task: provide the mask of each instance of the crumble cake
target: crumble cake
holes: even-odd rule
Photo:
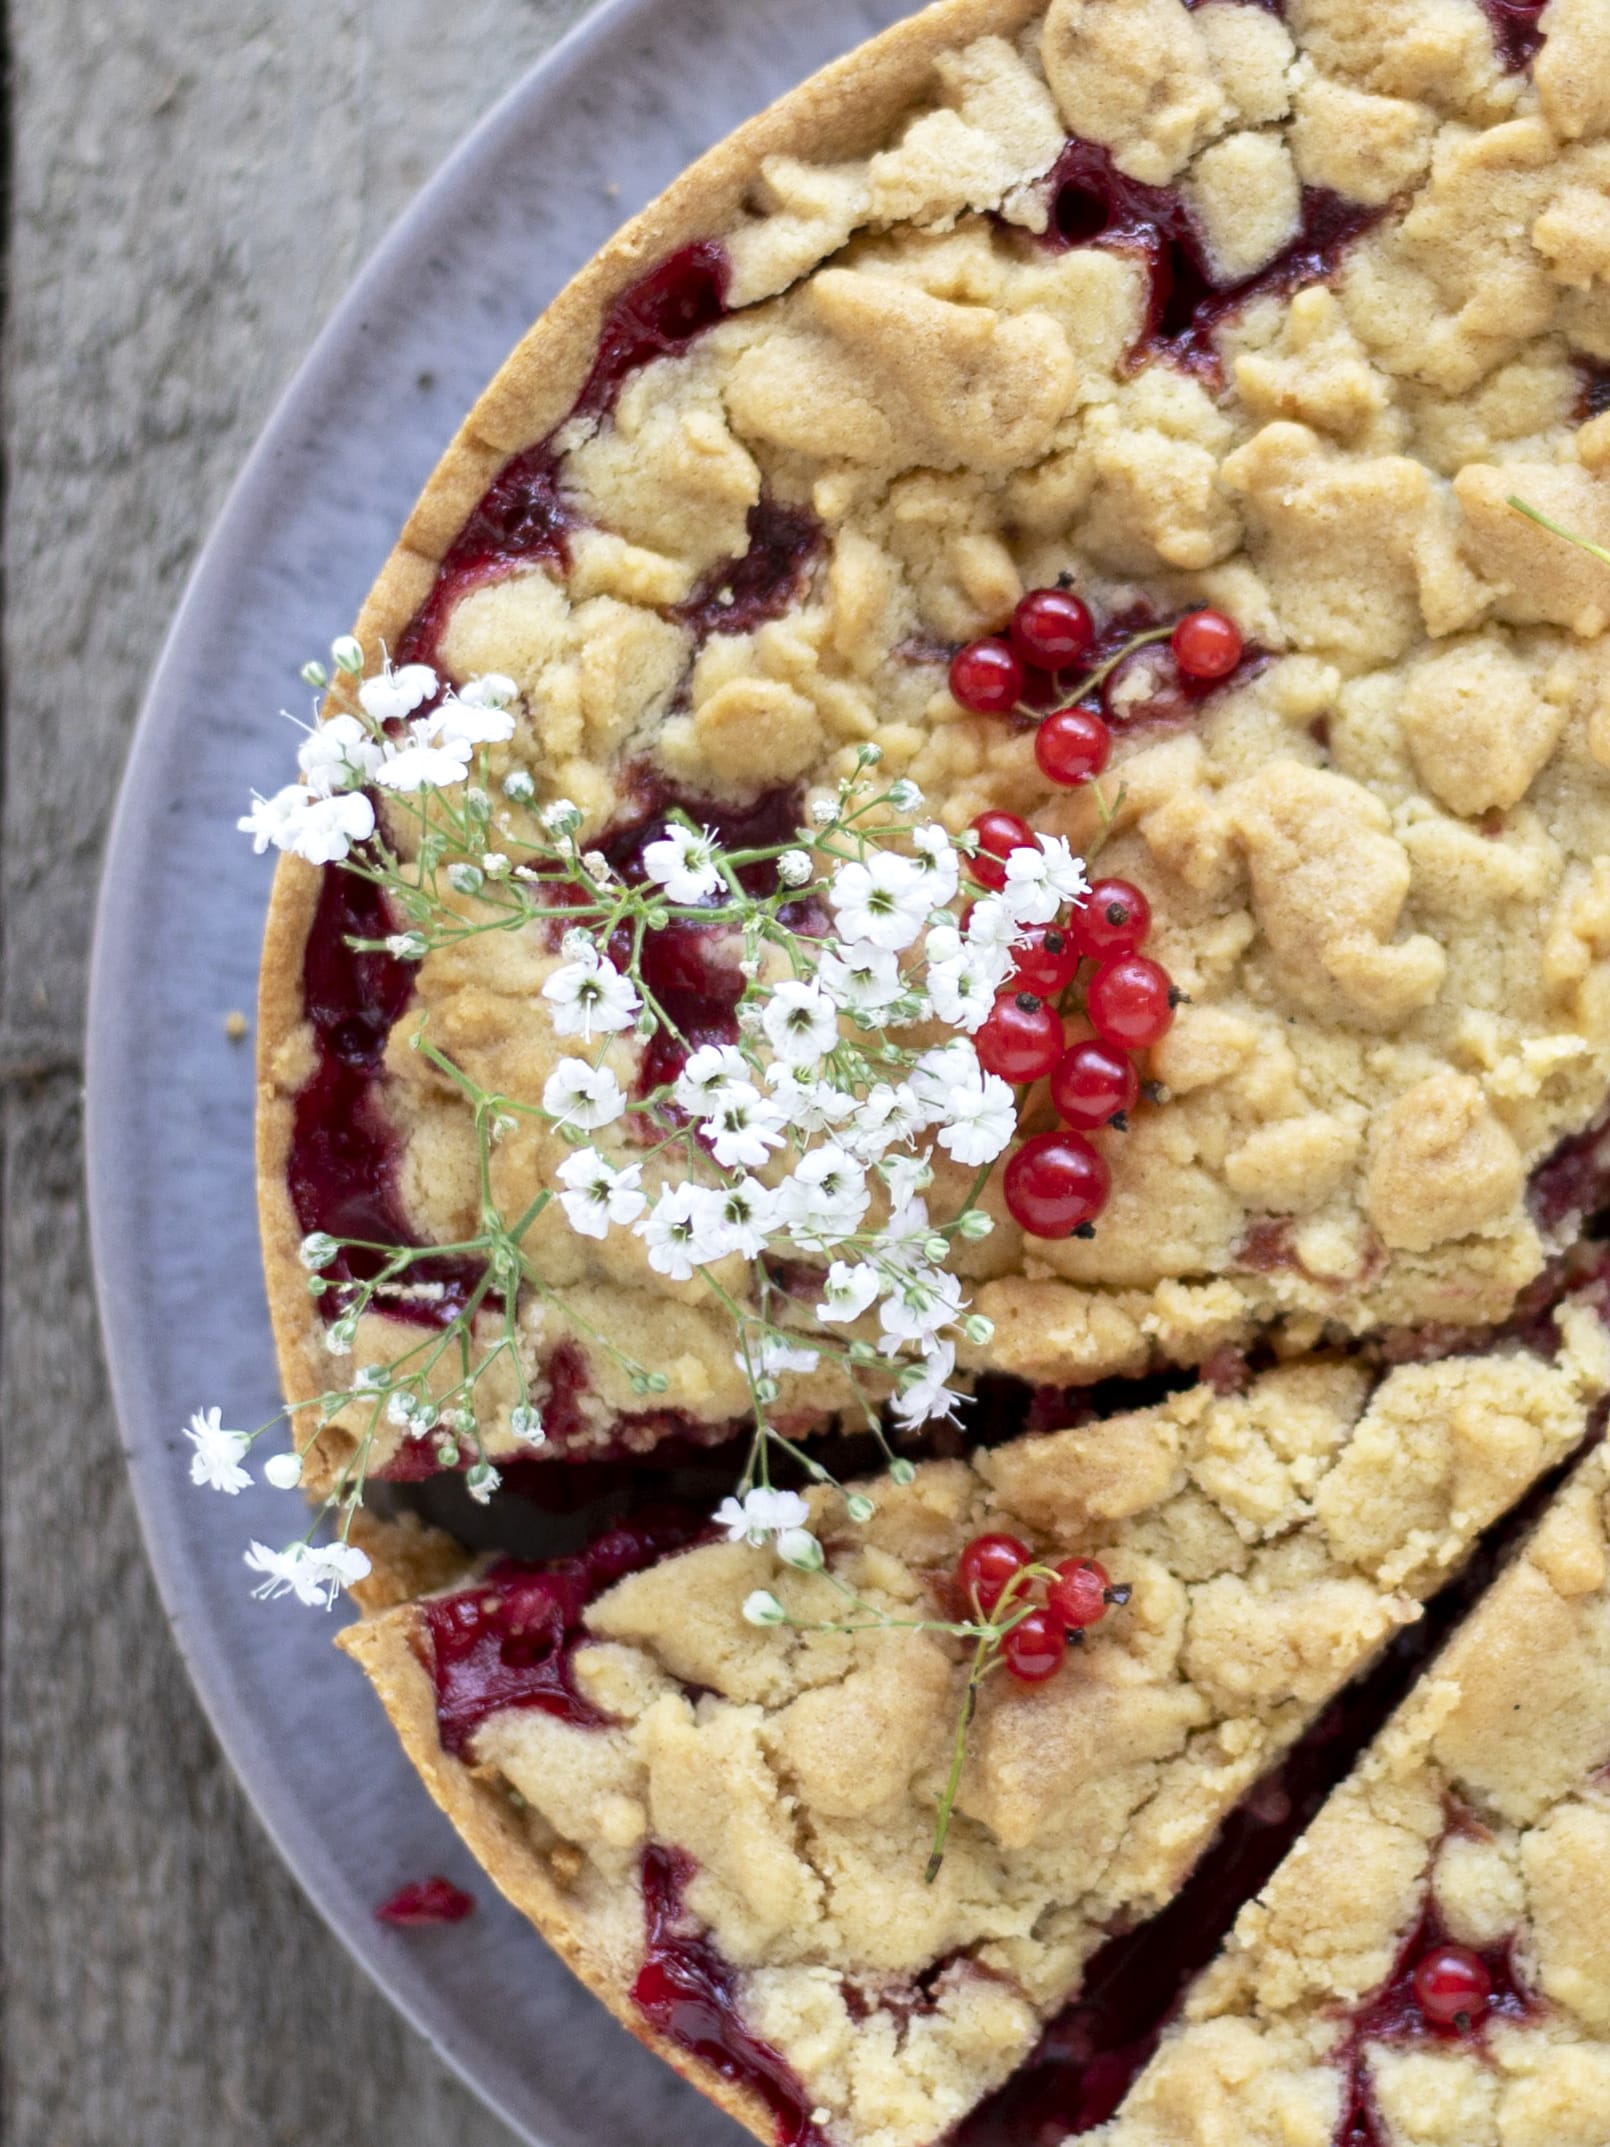
[[[346,1632],[427,1783],[499,1885],[621,2017],[768,2141],[928,2147],[1025,2060],[1109,1934],[1163,1910],[1225,1820],[1332,1701],[1460,1570],[1479,1534],[1585,1441],[1610,1378],[1610,1341],[1594,1309],[1566,1309],[1554,1361],[1517,1348],[1372,1373],[1356,1362],[1318,1358],[1266,1372],[1237,1394],[1200,1383],[1152,1407],[920,1467],[910,1486],[877,1485],[877,1514],[855,1529],[817,1492],[828,1571],[784,1575],[766,1549],[698,1539],[704,1518],[650,1513],[548,1569],[498,1562]],[[900,1622],[950,1617],[949,1577],[966,1545],[1004,1530],[1043,1557],[1094,1559],[1124,1599],[1047,1683],[995,1679],[982,1687],[947,1849],[933,1882],[922,1879],[967,1671],[959,1642]],[[800,1626],[758,1631],[741,1614],[746,1597],[770,1581]]]
[[[780,830],[872,740],[953,828],[1003,806],[1087,849],[1102,832],[1092,785],[1061,789],[1040,771],[1031,720],[968,714],[947,683],[957,647],[1001,632],[1023,591],[1069,576],[1106,625],[1218,606],[1244,637],[1245,659],[1209,692],[1152,648],[1105,684],[1117,813],[1102,863],[1147,890],[1157,952],[1190,999],[1151,1059],[1160,1095],[1100,1142],[1114,1190],[1094,1240],[1029,1238],[1008,1218],[962,1265],[995,1334],[987,1362],[1033,1382],[1130,1374],[1271,1334],[1300,1349],[1383,1328],[1501,1322],[1591,1203],[1610,1052],[1610,707],[1596,641],[1610,614],[1604,570],[1509,508],[1512,492],[1589,536],[1610,537],[1609,145],[1599,2],[1294,0],[1286,14],[1239,0],[951,0],[892,32],[743,131],[627,230],[559,301],[488,391],[426,492],[360,623],[366,649],[515,681],[519,727],[498,757],[584,809],[588,842],[629,861],[675,801],[723,828]],[[321,1319],[294,1256],[304,1231],[452,1243],[474,1198],[470,1113],[406,1043],[416,1015],[476,1078],[520,1096],[539,1092],[557,1049],[539,991],[558,951],[494,935],[412,962],[348,955],[343,935],[385,926],[360,886],[284,861],[263,966],[261,1168],[265,1247],[288,1392],[322,1387]],[[711,1437],[743,1406],[721,1319],[619,1254],[582,1246],[546,1217],[532,1243],[601,1333],[646,1337],[670,1389],[648,1414],[581,1328],[536,1301],[522,1315],[528,1366],[568,1449],[645,1448],[668,1429]],[[731,1011],[731,966],[698,948],[691,990],[712,1035]],[[509,1199],[546,1182],[559,1150],[534,1135],[499,1156]],[[361,1352],[383,1361],[407,1340],[378,1319]],[[1024,694],[1043,710],[1057,682],[1034,673]],[[801,1421],[834,1397],[793,1393]]]
[[[1255,1903],[1245,1910],[1223,1955],[1198,1985],[1114,2122],[1090,2136],[1106,2147],[1599,2147],[1610,2134],[1610,1797],[1610,1566],[1607,1521],[1610,1475],[1602,1449],[1571,1480],[1522,1556],[1509,1568]]]
[[[754,1632],[737,1611],[771,1563],[672,1514],[635,1514],[554,1580],[398,1527],[373,1529],[372,1618],[350,1635],[423,1775],[499,1882],[623,2019],[766,2138],[922,2147],[1034,2053],[1071,1992],[1131,1984],[1225,1927],[1253,1869],[1373,1734],[1371,1658],[1413,1676],[1412,1620],[1489,1524],[1590,1432],[1604,1381],[1592,1306],[1573,1308],[1557,1358],[1537,1344],[1603,1186],[1610,946],[1610,574],[1509,504],[1610,541],[1610,18],[1603,0],[944,0],[796,93],[694,169],[567,290],[486,393],[422,499],[358,626],[371,653],[514,682],[516,734],[492,764],[581,807],[586,841],[626,873],[679,806],[735,842],[783,840],[871,742],[953,831],[1007,810],[1144,889],[1157,952],[1186,994],[1126,1126],[1097,1134],[1114,1192],[1093,1238],[1026,1236],[992,1191],[996,1231],[957,1262],[994,1335],[969,1368],[1058,1394],[1184,1365],[1206,1377],[1163,1402],[925,1466],[856,1537],[823,1527],[834,1564],[884,1607],[921,1601],[974,1530],[1004,1520],[1043,1549],[1099,1554],[1132,1597],[1041,1690],[986,1686],[939,1880],[920,1873],[961,1667],[942,1635]],[[1408,1894],[1337,1907],[1354,1954],[1320,1948],[1300,1990],[1270,1919],[1309,1882],[1280,1879],[1115,2120],[1115,2142],[1269,2139],[1526,2147],[1606,2103],[1591,2037],[1593,1918],[1562,1907],[1598,1819],[1592,1783],[1526,1809],[1488,1794],[1479,1745],[1514,1753],[1452,1655],[1333,1811],[1392,1810]],[[407,1040],[417,1018],[486,1089],[536,1098],[559,1052],[541,993],[560,951],[495,934],[413,960],[348,947],[395,924],[362,881],[282,861],[263,967],[259,1157],[265,1255],[287,1393],[325,1385],[323,1322],[296,1255],[305,1233],[453,1246],[476,1191],[469,1112]],[[629,1254],[558,1230],[530,1247],[575,1309],[525,1302],[519,1337],[558,1459],[619,1459],[720,1441],[747,1404],[724,1321]],[[1215,677],[1141,649],[1081,700],[1100,793],[1043,744],[1071,677],[1009,654],[1018,604],[1056,586],[1089,604],[1092,660],[1206,607],[1234,622],[1236,660]],[[1376,2025],[1422,1922],[1525,1969],[1528,2011],[1455,2046]],[[1066,2033],[1104,2059],[1035,2147],[1109,2119],[1157,2034],[1100,1995]],[[734,953],[691,934],[662,950],[699,1037],[730,1034]],[[498,1150],[499,1198],[523,1206],[564,1152],[537,1132]],[[434,1318],[424,1300],[367,1323],[356,1354],[383,1364]],[[669,1384],[646,1410],[595,1336],[626,1335]],[[1435,1768],[1478,1813],[1438,1847],[1424,1825]],[[803,1429],[837,1406],[832,1384],[789,1374],[782,1405]],[[371,1469],[405,1479],[438,1464],[392,1428]],[[825,1579],[778,1581],[797,1616],[832,1615]],[[493,1456],[516,1452],[508,1389],[485,1427]],[[467,1279],[448,1252],[420,1271],[450,1304]],[[1438,1707],[1469,1723],[1468,1749],[1442,1750]],[[1000,713],[977,681],[1018,662]],[[314,1457],[328,1480],[346,1459],[336,1428]],[[1357,1996],[1356,2034],[1325,2008]]]

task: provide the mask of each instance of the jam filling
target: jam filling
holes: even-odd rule
[[[300,1229],[389,1247],[420,1244],[403,1212],[396,1181],[397,1142],[380,1106],[386,1040],[413,992],[413,967],[386,953],[356,951],[351,938],[383,938],[392,928],[383,892],[351,871],[327,866],[304,954],[304,1008],[316,1040],[316,1070],[295,1101],[287,1173],[289,1194]],[[481,1278],[474,1261],[440,1258],[413,1263],[404,1282],[428,1286],[423,1295],[387,1295],[384,1308],[398,1318],[428,1325],[446,1324],[462,1309]],[[384,1254],[346,1247],[324,1274],[333,1283],[372,1280],[384,1264]],[[340,1312],[344,1292],[332,1288],[318,1302],[328,1318]]]
[[[703,1514],[664,1507],[647,1508],[595,1538],[580,1553],[535,1566],[501,1560],[470,1588],[421,1603],[442,1746],[455,1757],[467,1759],[475,1733],[491,1716],[509,1709],[539,1709],[577,1727],[602,1727],[609,1721],[577,1691],[572,1661],[588,1606],[619,1580],[687,1547],[706,1525]]]
[[[476,1906],[474,1898],[444,1877],[434,1876],[424,1880],[406,1885],[374,1912],[376,1920],[400,1928],[422,1928],[454,1925],[473,1915]]]
[[[1492,2020],[1521,2022],[1538,2012],[1538,2002],[1518,1976],[1513,1938],[1475,1952],[1491,1985],[1479,2025],[1464,2029],[1438,2023],[1427,2016],[1416,1994],[1415,1971],[1428,1955],[1446,1943],[1449,1935],[1434,1902],[1428,1900],[1414,1929],[1406,1936],[1390,1975],[1353,2016],[1341,2061],[1345,2080],[1341,2117],[1333,2137],[1334,2147],[1392,2147],[1376,2111],[1366,2061],[1366,2047],[1372,2044],[1457,2043],[1483,2045],[1485,2025]]]
[[[700,645],[713,634],[742,635],[784,615],[797,598],[823,544],[822,526],[810,509],[787,505],[765,494],[748,516],[748,548],[742,556],[715,567],[685,604],[676,608],[670,616],[691,629]]]
[[[1481,0],[1491,24],[1498,56],[1507,70],[1517,72],[1530,65],[1546,38],[1540,21],[1549,0]]]
[[[1262,296],[1283,296],[1335,274],[1346,248],[1380,218],[1383,210],[1347,200],[1327,188],[1303,188],[1299,232],[1267,264],[1249,276],[1226,284],[1217,283],[1180,189],[1144,183],[1120,173],[1106,147],[1074,136],[1050,175],[1052,210],[1049,242],[1062,248],[1096,245],[1138,256],[1148,268],[1149,290],[1142,330],[1128,357],[1132,369],[1160,357],[1217,384],[1223,374],[1213,338],[1223,321]]]
[[[560,455],[552,436],[511,459],[501,470],[447,552],[430,595],[405,632],[395,653],[399,662],[434,662],[445,623],[462,594],[523,564],[544,561],[561,567],[568,563],[568,539],[576,520],[559,487]],[[722,245],[701,241],[681,250],[656,267],[618,299],[604,320],[592,370],[570,414],[570,419],[605,416],[632,374],[657,359],[681,354],[700,336],[726,317],[730,264]]]
[[[738,2001],[736,1970],[685,1915],[681,1895],[694,1869],[684,1856],[653,1845],[643,1856],[641,1875],[646,1927],[645,1957],[631,1990],[634,2003],[647,2022],[671,2043],[732,2084],[757,2095],[773,2114],[777,2147],[827,2147],[812,2119],[810,2100],[783,2057],[745,2028]]]

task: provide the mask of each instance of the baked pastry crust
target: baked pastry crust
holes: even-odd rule
[[[900,1618],[934,1617],[933,1579],[975,1534],[1004,1528],[1047,1558],[1092,1554],[1133,1595],[1050,1687],[985,1686],[943,1871],[931,1887],[920,1882],[966,1673],[964,1648],[919,1630],[757,1632],[739,1613],[750,1590],[770,1583],[801,1622],[843,1619],[845,1598],[827,1578],[777,1572],[770,1554],[738,1543],[690,1548],[618,1583],[590,1605],[569,1674],[595,1718],[582,1725],[530,1704],[491,1709],[467,1733],[450,1672],[440,1672],[429,1605],[392,1609],[341,1636],[371,1678],[425,1782],[499,1886],[622,2020],[664,2050],[631,1997],[646,1945],[641,1859],[655,1842],[693,1860],[684,1903],[730,1965],[743,2028],[789,2066],[822,2137],[875,2147],[916,2147],[943,2134],[1026,2057],[1108,1930],[1164,1907],[1226,1816],[1333,1697],[1460,1567],[1479,1533],[1579,1445],[1610,1377],[1610,1347],[1594,1314],[1574,1308],[1556,1364],[1516,1351],[1399,1368],[1377,1384],[1360,1365],[1319,1360],[1266,1373],[1241,1396],[1198,1386],[1146,1410],[921,1468],[909,1489],[876,1486],[879,1510],[866,1528],[833,1534],[832,1504],[818,1494],[832,1572],[864,1601]],[[674,2060],[767,2141],[776,2113],[680,2052]],[[497,1574],[448,1592],[452,1604],[496,1595]]]

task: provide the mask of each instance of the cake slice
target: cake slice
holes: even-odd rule
[[[817,1493],[827,1572],[794,1571],[748,1543],[712,1541],[701,1517],[644,1512],[576,1558],[541,1569],[504,1562],[353,1628],[342,1641],[369,1673],[423,1778],[493,1878],[623,2021],[766,2140],[914,2147],[939,2139],[1023,2062],[1111,1932],[1155,1915],[1174,1897],[1217,1830],[1340,1690],[1418,1619],[1493,1521],[1584,1442],[1610,1377],[1610,1346],[1596,1317],[1571,1307],[1553,1361],[1518,1348],[1375,1372],[1357,1361],[1315,1359],[1266,1371],[1235,1393],[1200,1383],[1146,1408],[920,1467],[910,1485],[876,1484],[874,1518],[854,1529]],[[1009,1532],[1043,1560],[1098,1559],[1119,1599],[1046,1683],[997,1674],[982,1685],[943,1864],[925,1878],[967,1680],[964,1645],[931,1626],[955,1619],[957,1557],[982,1533]],[[758,1629],[743,1613],[756,1591],[773,1591],[794,1622]]]
[[[1533,1537],[1254,1903],[1112,2123],[1089,2137],[1109,2147],[1531,2147],[1602,2147],[1610,2132],[1610,1467],[1601,1448],[1578,1470]]]

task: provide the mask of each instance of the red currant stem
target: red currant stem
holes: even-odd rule
[[[1136,636],[1126,643],[1112,656],[1084,677],[1066,696],[1063,706],[1077,705],[1102,686],[1111,675],[1131,656],[1141,648],[1171,639],[1175,626],[1171,625],[1149,630]],[[1025,708],[1020,704],[1015,712],[1029,717],[1037,728],[1052,711],[1036,711]]]
[[[948,1835],[965,1760],[968,1734],[976,1711],[978,1690],[989,1665],[989,1656],[998,1642],[996,1630],[988,1628],[979,1634],[954,1738],[948,1779],[938,1807],[933,1845],[925,1871],[925,1884],[933,1885],[942,1867]]]

